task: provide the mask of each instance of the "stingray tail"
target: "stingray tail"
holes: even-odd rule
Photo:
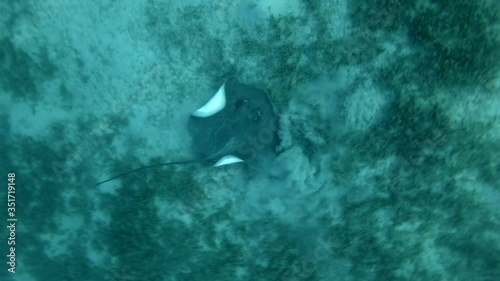
[[[151,165],[145,166],[126,172],[117,175],[113,177],[99,182],[94,185],[94,186],[98,186],[102,184],[116,179],[142,170],[158,167],[171,165],[184,164],[199,162],[199,160],[193,160],[195,159],[191,160],[188,160],[172,162],[164,163],[153,164]]]

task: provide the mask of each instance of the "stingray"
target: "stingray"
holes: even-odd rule
[[[215,167],[240,163],[244,163],[253,167],[259,165],[275,156],[276,152],[275,148],[279,144],[278,129],[278,118],[274,108],[266,92],[258,88],[231,79],[222,84],[210,100],[191,114],[187,123],[187,128],[191,138],[191,144],[195,159],[149,165],[123,173],[109,179],[99,182],[96,186],[123,176],[145,169],[162,166],[198,162],[203,162]]]

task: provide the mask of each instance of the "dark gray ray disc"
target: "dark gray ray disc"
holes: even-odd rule
[[[203,106],[191,114],[188,123],[188,129],[191,136],[194,153],[199,157],[208,161],[217,166],[240,162],[254,163],[267,156],[274,156],[276,147],[279,143],[278,134],[278,118],[267,94],[263,90],[232,80],[228,80],[223,84],[212,98]]]

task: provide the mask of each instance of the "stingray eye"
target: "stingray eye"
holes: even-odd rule
[[[241,100],[236,101],[235,104],[235,108],[238,109],[243,105],[243,100],[239,99]]]
[[[241,99],[235,102],[235,107],[237,111],[241,106],[243,106],[244,104],[248,104],[248,100],[246,99]]]
[[[262,111],[258,110],[255,115],[252,121],[255,123],[258,123],[262,115],[261,116],[261,112]]]

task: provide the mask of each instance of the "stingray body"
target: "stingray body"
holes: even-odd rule
[[[267,94],[263,90],[232,80],[225,82],[207,103],[191,114],[188,121],[188,130],[192,138],[192,144],[193,150],[197,157],[196,159],[171,162],[154,164],[138,168],[99,182],[95,186],[99,185],[130,174],[146,169],[170,165],[185,164],[201,161],[207,161],[214,166],[219,166],[243,162],[253,166],[257,165],[263,161],[274,157],[276,147],[279,143],[278,134],[278,119],[276,114]]]
[[[275,154],[275,148],[279,144],[278,131],[278,118],[267,94],[263,90],[232,80],[227,80],[207,103],[192,113],[188,121],[188,130],[192,138],[192,144],[193,150],[197,157],[208,161],[214,166],[218,166],[241,162],[245,162],[251,165],[267,157]]]

